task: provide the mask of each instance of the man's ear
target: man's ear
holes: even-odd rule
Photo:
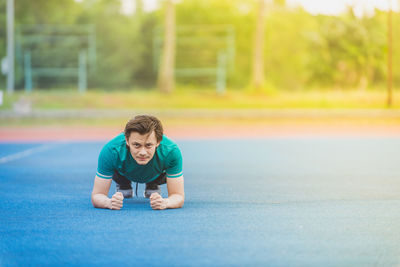
[[[126,144],[129,148],[129,143],[128,139],[125,138]]]

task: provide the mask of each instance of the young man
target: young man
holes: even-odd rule
[[[150,198],[150,204],[153,209],[158,210],[170,208],[181,208],[184,203],[184,180],[182,170],[182,156],[178,146],[164,135],[161,123],[156,117],[148,115],[139,115],[130,120],[126,125],[124,132],[120,134],[106,144],[101,151],[98,160],[98,166],[91,197],[94,208],[105,208],[118,210],[122,208],[124,198],[131,198],[133,194],[131,182],[136,182],[136,195],[137,193],[137,183],[146,183],[146,188],[144,194],[145,198]],[[168,198],[161,198],[159,185],[167,183],[168,194]],[[113,179],[116,183],[116,193],[110,198],[108,198],[108,193]]]

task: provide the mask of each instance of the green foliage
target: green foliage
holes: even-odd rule
[[[141,65],[145,64],[140,57],[145,47],[145,43],[141,41],[140,31],[141,21],[132,16],[126,16],[120,13],[120,1],[101,0],[99,1],[84,2],[84,9],[78,20],[82,24],[93,23],[96,28],[97,58],[97,65],[96,72],[90,76],[90,86],[108,88],[126,88],[131,86],[135,74]]]
[[[266,83],[272,88],[291,90],[313,87],[356,88],[364,88],[385,85],[387,52],[387,12],[376,10],[372,17],[357,18],[350,9],[340,16],[311,15],[301,8],[288,7],[285,0],[267,1],[264,56]],[[163,8],[152,12],[140,12],[130,15],[121,14],[121,0],[84,0],[80,3],[73,0],[17,0],[15,4],[16,25],[57,24],[69,25],[94,24],[96,31],[97,59],[95,72],[89,73],[89,87],[110,89],[119,88],[156,87],[156,76],[153,64],[153,33],[155,29],[164,26]],[[230,88],[246,88],[250,82],[257,1],[239,0],[181,0],[176,5],[176,25],[232,25],[235,31],[235,54],[234,71],[228,74],[228,84]],[[400,83],[400,72],[396,66],[396,62],[400,62],[400,39],[394,34],[394,80]],[[0,23],[0,58],[5,57],[6,43],[6,23]],[[0,20],[6,22],[6,1],[0,1]],[[399,13],[393,13],[394,33],[399,31],[400,19]],[[19,73],[17,83],[18,87],[23,87],[23,76]],[[0,88],[4,88],[5,76],[0,75]],[[192,78],[192,84],[200,84],[201,79]],[[179,46],[180,52],[186,48]],[[139,3],[145,0],[135,0]],[[68,58],[68,52],[63,57]]]
[[[386,46],[385,24],[381,23],[377,23],[375,18],[367,18],[357,19],[350,10],[340,17],[335,17],[319,16],[318,18],[320,27],[319,32],[320,41],[314,42],[314,47],[315,51],[320,51],[313,57],[314,62],[308,66],[313,74],[311,77],[316,83],[328,85],[332,84],[336,87],[356,87],[363,86],[363,81],[378,82],[384,79],[385,56],[384,49]],[[377,18],[381,15],[378,13]]]

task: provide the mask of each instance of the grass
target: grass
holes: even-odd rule
[[[98,116],[87,118],[49,116],[45,118],[32,116],[24,117],[0,117],[0,126],[20,126],[61,125],[111,126],[124,125],[133,112],[152,113],[156,115],[166,123],[174,125],[248,124],[279,125],[307,124],[354,125],[400,125],[400,92],[394,90],[392,107],[388,109],[386,105],[386,93],[385,89],[365,90],[314,90],[292,91],[276,91],[265,93],[258,93],[236,90],[228,90],[225,95],[219,95],[213,90],[194,90],[179,88],[172,94],[166,95],[153,90],[110,91],[90,90],[83,95],[74,90],[38,90],[28,94],[20,92],[4,96],[4,104],[0,107],[0,111],[13,110],[13,104],[24,101],[32,104],[33,109],[47,111],[47,114],[57,110],[70,110],[103,109],[108,110],[108,114],[120,114],[112,118]],[[334,112],[342,110],[348,112],[347,116]],[[368,112],[360,115],[356,112],[360,110]],[[261,109],[269,111],[261,116]],[[375,111],[385,111],[376,115]],[[122,113],[113,112],[121,109]],[[293,111],[287,114],[286,110]]]
[[[267,93],[251,93],[238,90],[228,90],[225,95],[219,95],[213,90],[190,90],[178,89],[173,94],[165,95],[154,90],[110,91],[90,90],[84,95],[71,90],[38,90],[29,94],[18,92],[11,96],[5,94],[2,110],[11,109],[13,104],[22,99],[31,102],[34,109],[150,109],[164,110],[169,109],[386,109],[386,90],[380,90],[314,90],[292,91],[282,91]],[[392,109],[400,109],[400,94],[396,89],[394,92]]]

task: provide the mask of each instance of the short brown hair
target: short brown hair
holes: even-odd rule
[[[163,133],[163,128],[161,123],[159,119],[154,116],[150,115],[138,115],[128,121],[125,127],[124,133],[127,140],[129,139],[131,132],[136,132],[142,135],[151,133],[154,130],[157,141],[158,142],[162,141]]]

